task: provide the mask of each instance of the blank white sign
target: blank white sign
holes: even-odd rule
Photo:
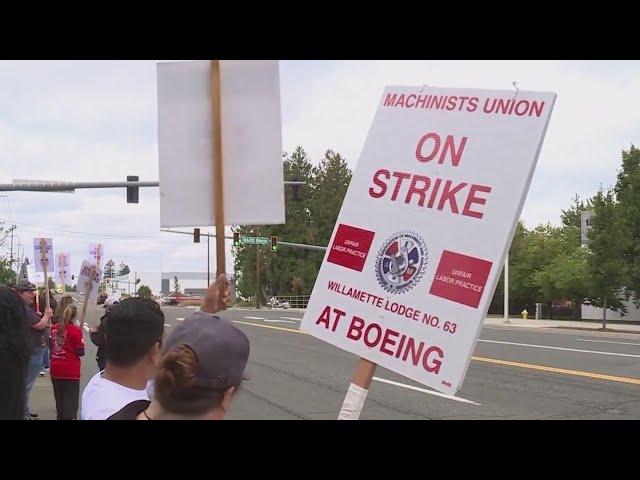
[[[221,121],[224,211],[225,225],[264,224],[284,224],[284,198],[279,73],[277,61],[220,61],[221,90]],[[210,61],[158,63],[158,133],[161,227],[215,226],[213,155],[214,149],[214,137],[212,129],[212,103],[210,69]]]

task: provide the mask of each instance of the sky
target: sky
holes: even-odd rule
[[[283,150],[290,153],[300,144],[317,164],[328,148],[341,153],[354,169],[385,85],[422,85],[463,88],[512,89],[514,80],[521,90],[555,91],[558,96],[521,218],[529,229],[541,223],[559,224],[561,209],[568,207],[574,194],[587,199],[601,187],[613,186],[621,161],[621,152],[640,141],[640,61],[317,61],[280,61]],[[0,183],[11,183],[13,179],[88,181],[125,181],[127,175],[138,175],[141,181],[158,181],[156,61],[0,61]],[[206,241],[196,245],[188,235],[161,233],[158,188],[140,189],[140,204],[127,204],[125,189],[79,190],[73,193],[0,192],[0,220],[17,226],[14,239],[14,253],[19,243],[31,261],[33,254],[33,237],[53,237],[55,252],[70,252],[73,271],[77,273],[91,243],[104,243],[106,257],[129,265],[132,271],[206,271]],[[229,243],[227,247],[227,272],[233,269]],[[215,271],[215,247],[211,247],[211,271]],[[9,241],[0,251],[9,254]]]

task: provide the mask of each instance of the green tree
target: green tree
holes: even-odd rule
[[[588,257],[588,268],[591,284],[589,301],[593,305],[603,309],[603,328],[606,328],[606,313],[608,308],[626,313],[626,308],[623,302],[624,278],[623,270],[624,264],[622,253],[625,246],[625,240],[620,234],[620,212],[617,208],[613,191],[601,189],[593,200],[594,214],[591,219],[591,229],[588,235],[588,246],[590,253]]]
[[[326,246],[329,241],[352,177],[352,173],[343,157],[332,150],[327,150],[323,159],[318,166],[314,168],[312,182],[313,189],[312,194],[311,215],[313,219],[318,245]]]
[[[119,266],[119,270],[117,275],[120,276],[126,275],[130,273],[130,270],[128,265],[127,265],[123,262],[121,262]]]
[[[557,299],[567,299],[572,301],[573,316],[576,320],[580,318],[581,306],[588,295],[591,287],[588,266],[588,250],[578,247],[567,255],[560,255],[556,257],[542,269],[534,273],[534,279],[544,299],[550,301]]]
[[[54,290],[55,292],[56,285],[54,279],[50,276],[48,276],[48,285],[50,290]]]
[[[180,288],[179,281],[177,276],[174,276],[174,293],[180,293]]]
[[[145,285],[141,285],[138,289],[137,291],[140,298],[150,298],[152,297],[152,293],[151,289],[147,286]]]
[[[285,221],[284,225],[260,226],[244,226],[239,228],[240,234],[250,236],[259,235],[268,237],[274,235],[287,242],[326,246],[329,240],[351,178],[351,172],[342,156],[330,150],[326,152],[325,156],[318,166],[314,168],[304,149],[299,145],[291,156],[284,154],[284,176],[286,180],[296,180],[306,182],[297,195],[293,188],[287,187],[285,194]],[[276,295],[309,294],[313,288],[324,254],[323,252],[282,246],[277,252],[272,252],[268,249],[261,249],[260,259],[261,299]],[[256,257],[255,246],[242,245],[234,248],[234,264],[238,279],[238,290],[244,296],[254,296],[256,292]]]
[[[106,263],[104,269],[104,279],[109,279],[115,276],[115,262],[111,259],[109,259]]]
[[[640,150],[631,145],[629,151],[622,151],[622,167],[618,174],[615,190],[619,213],[619,229],[618,233],[622,242],[621,254],[622,258],[622,271],[626,297],[628,299],[632,297],[636,306],[640,306],[640,168]]]
[[[12,285],[16,283],[16,273],[12,270],[11,265],[10,259],[0,258],[0,285]]]

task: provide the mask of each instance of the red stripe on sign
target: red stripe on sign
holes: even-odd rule
[[[326,261],[361,272],[363,270],[375,233],[367,230],[343,224],[340,224],[337,231]]]
[[[491,267],[493,262],[445,250],[442,255],[433,281],[429,293],[446,299],[472,307],[477,308],[480,302]]]

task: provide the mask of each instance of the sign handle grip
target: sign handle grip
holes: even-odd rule
[[[369,388],[376,370],[377,364],[360,357],[353,378],[346,395],[337,420],[358,420],[367,397]]]

